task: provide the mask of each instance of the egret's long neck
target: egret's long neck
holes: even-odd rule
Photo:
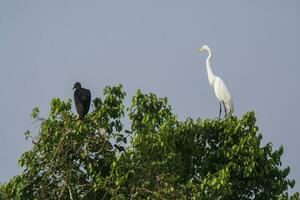
[[[212,70],[210,60],[211,62],[211,56],[212,58],[211,51],[208,50],[208,56],[206,60],[206,66],[207,70],[208,78],[210,85],[213,85],[213,83],[215,79],[215,75]]]

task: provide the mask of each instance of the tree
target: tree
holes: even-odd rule
[[[139,89],[133,98],[127,113],[131,124],[130,130],[124,130],[122,121],[125,114],[123,102],[125,95],[120,85],[113,87],[105,87],[104,92],[104,101],[97,97],[93,102],[94,109],[83,121],[71,112],[71,100],[64,102],[56,98],[52,99],[50,112],[48,118],[44,119],[39,116],[37,108],[33,109],[32,117],[40,122],[40,129],[36,138],[28,130],[25,134],[27,139],[33,138],[33,148],[21,156],[19,163],[24,169],[22,174],[14,177],[7,183],[0,185],[0,199],[140,199],[201,199],[205,200],[254,199],[262,200],[285,199],[297,200],[299,196],[298,192],[290,196],[286,191],[294,186],[295,181],[287,179],[290,169],[281,167],[280,159],[283,152],[283,147],[273,151],[271,143],[261,145],[262,135],[258,130],[254,112],[247,113],[239,119],[233,115],[223,119],[187,119],[181,122],[173,113],[165,98],[159,98],[154,94],[143,94]]]

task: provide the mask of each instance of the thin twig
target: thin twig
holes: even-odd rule
[[[107,190],[106,192],[102,198],[101,200],[105,200],[104,199],[106,196],[108,192]]]
[[[70,186],[68,185],[69,192],[70,198],[72,200],[73,200],[73,198]]]

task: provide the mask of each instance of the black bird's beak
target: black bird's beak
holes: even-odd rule
[[[73,88],[74,91],[75,87],[75,85]]]

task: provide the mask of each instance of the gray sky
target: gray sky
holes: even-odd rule
[[[195,49],[207,43],[212,49],[213,55],[212,65],[215,73],[225,81],[232,95],[235,105],[235,114],[241,116],[244,112],[253,110],[257,113],[258,124],[266,142],[271,141],[276,149],[280,144],[284,146],[283,166],[291,166],[290,177],[296,179],[296,190],[300,192],[299,125],[300,97],[299,90],[300,82],[299,76],[300,40],[299,11],[300,1],[294,0],[283,1],[279,0],[251,1],[232,0],[224,1],[211,0],[207,1],[194,0],[186,1],[177,0],[161,1],[150,0],[146,1],[137,0],[119,1],[114,0],[84,1],[75,0],[63,1],[46,1],[32,0],[22,1],[0,0],[0,132],[0,182],[8,181],[11,177],[21,172],[21,168],[17,166],[17,160],[22,153],[30,148],[30,142],[25,141],[23,133],[27,129],[37,131],[38,127],[30,118],[31,109],[39,105],[42,115],[47,116],[50,101],[54,96],[65,100],[73,96],[72,87],[75,81],[80,81],[84,87],[90,88],[93,96],[98,96],[105,85],[123,84],[129,98],[139,88],[146,92],[153,92],[161,96],[167,96],[174,112],[182,119],[188,117],[217,118],[219,105],[208,82],[205,66],[206,54],[196,54]]]

